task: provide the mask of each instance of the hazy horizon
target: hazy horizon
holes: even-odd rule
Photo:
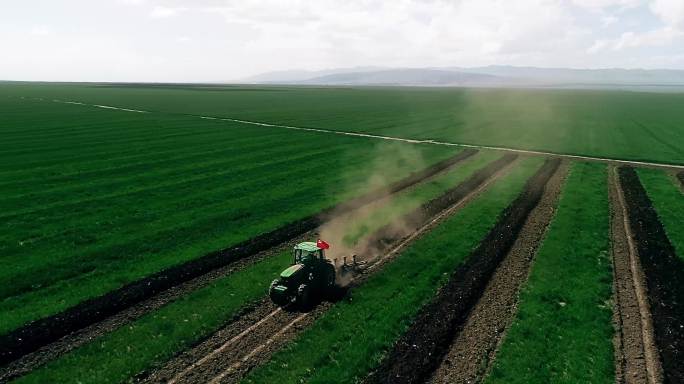
[[[369,1],[262,1],[202,0],[190,2],[177,0],[109,0],[96,2],[69,0],[57,3],[45,0],[31,0],[5,6],[0,17],[0,40],[4,50],[0,68],[0,79],[24,81],[179,82],[231,82],[272,71],[317,70],[361,67],[418,68],[477,67],[491,65],[580,69],[667,69],[684,70],[684,2],[676,0],[561,0],[477,1],[409,0],[393,2]]]

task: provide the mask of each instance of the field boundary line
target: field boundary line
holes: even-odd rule
[[[616,163],[624,165],[641,166],[680,170],[684,171],[684,165],[680,165],[669,163],[662,163],[591,156],[577,155],[545,151],[519,149],[503,146],[481,145],[434,140],[432,139],[412,139],[393,136],[379,135],[348,131],[343,131],[319,128],[313,128],[256,121],[223,117],[191,115],[207,120],[227,121],[251,125],[275,128],[280,128],[296,130],[332,134],[403,142],[415,144],[429,144],[447,146],[454,146],[468,148],[494,150],[512,152],[522,154],[545,156],[552,156],[578,160],[593,161],[611,163]],[[52,99],[53,102],[72,104],[123,111],[141,113],[154,113],[149,111],[95,104],[90,104],[81,102]],[[45,101],[41,98],[34,98],[34,100]]]

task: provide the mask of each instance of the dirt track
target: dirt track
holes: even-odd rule
[[[629,167],[621,167],[618,171],[620,184],[623,190],[629,223],[639,260],[646,278],[647,294],[651,307],[655,340],[661,357],[664,383],[684,383],[684,312],[684,261],[676,255],[653,206],[634,169]]]
[[[450,279],[433,300],[423,308],[407,331],[394,346],[377,369],[365,379],[370,383],[415,383],[427,381],[441,362],[470,312],[481,296],[490,278],[514,242],[528,215],[541,198],[545,185],[555,172],[561,160],[555,159],[546,162],[542,167],[527,183],[521,195],[504,210],[497,223],[465,262],[455,270]]]
[[[149,376],[143,379],[145,382],[174,384],[236,382],[254,367],[265,362],[286,342],[313,323],[318,316],[330,307],[330,303],[324,303],[310,312],[304,313],[284,310],[276,306],[266,298],[254,310],[218,332],[197,347],[183,353]]]
[[[433,383],[472,383],[479,382],[493,361],[499,344],[515,315],[519,289],[527,279],[530,266],[546,232],[547,227],[554,215],[560,193],[568,171],[569,162],[564,162],[550,179],[538,204],[530,213],[512,247],[493,275],[477,304],[472,310],[465,323],[443,360],[429,381]]]
[[[331,303],[324,303],[307,313],[280,311],[265,298],[261,305],[252,312],[221,330],[196,347],[185,352],[168,362],[165,366],[141,379],[145,382],[200,383],[233,383],[238,381],[251,369],[267,361],[275,351],[309,325],[330,307]],[[506,172],[515,156],[505,156],[486,167],[461,184],[406,216],[416,217],[422,212],[421,225],[412,233],[402,238],[389,238],[383,235],[383,229],[379,230],[375,240],[379,242],[377,249],[379,253],[368,258],[371,264],[357,275],[352,285],[362,284],[372,271],[390,260],[421,235],[458,210],[474,198],[492,182]]]
[[[613,269],[614,321],[616,325],[616,335],[614,340],[616,361],[616,382],[625,384],[650,383],[658,383],[662,381],[662,369],[654,339],[652,319],[646,291],[645,279],[633,240],[621,186],[617,181],[617,168],[609,167],[609,191],[611,206],[611,226]]]
[[[315,237],[318,225],[339,215],[415,186],[449,169],[478,151],[467,150],[413,174],[386,188],[373,191],[367,194],[340,204],[333,208],[290,224],[226,250],[216,252],[126,286],[105,296],[93,299],[59,314],[30,324],[0,338],[0,364],[7,364],[0,371],[0,381],[21,375],[97,337],[152,311],[186,293],[199,288],[218,278],[292,246],[294,243]]]

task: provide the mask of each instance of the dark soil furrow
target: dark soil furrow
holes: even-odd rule
[[[214,382],[233,383],[238,381],[253,368],[269,360],[270,356],[286,343],[314,322],[319,316],[330,308],[330,303],[324,302],[300,319],[297,313],[282,312],[276,315],[254,329],[250,329],[256,324],[270,316],[276,308],[266,297],[260,304],[247,310],[243,316],[232,322],[194,347],[178,355],[160,369],[152,372],[147,376],[141,374],[140,381],[158,383],[164,382],[185,383]],[[508,154],[502,157],[483,168],[457,186],[409,213],[404,217],[417,231],[402,235],[390,230],[391,224],[379,229],[371,238],[373,255],[362,255],[371,263],[357,273],[348,287],[361,285],[378,266],[384,265],[422,234],[426,232],[471,200],[492,182],[501,176],[517,156]],[[250,331],[235,342],[234,338],[246,331]],[[296,319],[296,326],[288,327]]]
[[[560,193],[568,171],[568,162],[564,162],[550,179],[539,202],[529,215],[509,252],[496,270],[483,293],[445,357],[431,379],[431,383],[478,383],[486,373],[494,360],[497,348],[506,331],[516,314],[519,290],[527,279],[532,262],[555,212]]]
[[[151,276],[129,284],[105,295],[84,302],[63,312],[28,324],[10,333],[0,337],[0,364],[4,365],[78,330],[106,319],[111,316],[168,289],[240,260],[268,250],[313,230],[334,215],[339,215],[413,186],[445,170],[475,154],[476,150],[465,150],[452,157],[413,174],[387,187],[350,200],[330,209],[285,225],[271,232],[258,236],[227,249],[214,252],[202,257],[159,272]]]
[[[609,177],[609,189],[611,212],[611,248],[613,259],[613,273],[614,321],[616,325],[616,333],[614,341],[616,362],[616,383],[651,383],[660,382],[661,369],[657,351],[653,341],[653,329],[649,305],[646,296],[645,281],[639,260],[632,240],[628,222],[625,215],[624,197],[617,180],[617,172],[615,167],[611,167]]]
[[[549,159],[527,183],[521,195],[504,210],[497,223],[470,256],[467,261],[456,269],[446,284],[432,301],[423,308],[408,330],[394,346],[376,370],[365,380],[370,383],[414,383],[427,381],[444,358],[455,338],[460,332],[470,312],[481,296],[490,278],[515,241],[529,214],[540,200],[547,182],[556,171],[560,163],[559,159]]]
[[[624,195],[628,213],[629,223],[646,281],[648,298],[651,308],[655,338],[662,362],[664,381],[668,383],[684,383],[684,311],[684,261],[677,256],[673,247],[668,238],[652,204],[634,169],[630,167],[619,167],[619,179]]]

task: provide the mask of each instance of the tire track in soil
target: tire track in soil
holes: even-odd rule
[[[663,383],[684,383],[684,321],[684,261],[677,256],[674,249],[638,176],[633,168],[623,166],[618,169],[618,179],[623,192],[629,226],[638,257],[645,277],[648,301],[651,305],[652,318],[655,340],[661,358]]]
[[[616,382],[628,384],[649,383],[653,384],[662,382],[662,369],[654,339],[652,319],[646,291],[645,278],[634,243],[622,189],[618,181],[617,168],[612,165],[609,169],[609,190],[611,213],[611,229],[613,265],[613,283],[614,311],[613,318],[616,328],[614,343],[616,366]]]
[[[304,313],[281,311],[266,297],[254,311],[221,329],[196,347],[186,351],[171,360],[162,368],[152,372],[147,376],[141,375],[136,379],[145,383],[236,383],[254,368],[268,361],[274,353],[312,324],[334,304],[327,302],[322,303],[309,312]],[[377,254],[368,258],[369,265],[358,274],[350,284],[350,287],[361,285],[377,269],[388,263],[415,240],[458,211],[484,191],[491,184],[510,170],[516,156],[507,156],[491,163],[488,168],[498,168],[485,178],[475,175],[447,193],[433,201],[446,201],[450,203],[445,209],[439,210],[431,216],[423,217],[423,225],[412,233],[402,238],[390,241],[382,236],[376,236],[379,245]],[[453,191],[457,191],[455,200],[443,198]],[[377,233],[383,233],[381,228]]]
[[[457,267],[446,284],[441,288],[432,301],[423,307],[407,331],[391,349],[377,368],[366,377],[365,383],[415,383],[427,381],[439,366],[455,338],[459,333],[470,312],[482,295],[490,278],[515,241],[518,233],[531,211],[540,200],[547,182],[556,171],[560,163],[560,159],[549,159],[527,182],[522,192],[501,214],[496,224],[462,265]]]
[[[267,249],[232,260],[224,261],[222,266],[212,269],[189,280],[182,280],[166,289],[162,289],[141,301],[136,302],[107,316],[99,315],[102,319],[69,332],[63,331],[64,335],[51,342],[25,350],[17,350],[14,357],[11,343],[28,343],[21,339],[21,333],[30,332],[30,329],[16,332],[2,337],[9,339],[16,338],[20,340],[1,340],[0,345],[6,343],[10,345],[0,346],[0,354],[10,362],[0,369],[0,384],[25,374],[38,367],[72,350],[143,316],[192,291],[202,288],[217,279],[247,267],[257,262],[292,248],[296,244],[318,236],[318,225],[314,228],[293,237],[290,230],[284,235],[289,237],[278,244]],[[315,220],[321,224],[366,205],[386,203],[392,195],[408,190],[443,174],[478,152],[467,149],[426,169],[414,173],[385,189],[377,190],[365,195],[340,204],[336,207],[314,216],[321,218]],[[254,309],[248,306],[235,317],[237,318]],[[242,247],[238,246],[218,253],[224,253]],[[78,313],[69,315],[77,318]],[[257,243],[253,239],[247,243]],[[38,326],[46,327],[45,323]],[[32,349],[31,353],[26,351]]]
[[[527,280],[533,260],[544,237],[548,226],[554,216],[561,191],[565,181],[569,167],[569,162],[564,160],[548,182],[540,201],[530,213],[512,247],[493,275],[479,300],[468,317],[462,329],[429,382],[434,384],[449,383],[477,383],[485,376],[492,364],[501,342],[516,313],[520,289]]]

